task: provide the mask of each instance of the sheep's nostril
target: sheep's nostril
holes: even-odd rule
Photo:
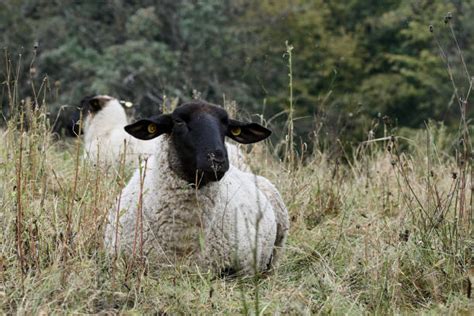
[[[208,159],[212,162],[218,164],[223,164],[225,161],[225,156],[223,152],[218,150],[219,151],[212,152],[208,154]]]

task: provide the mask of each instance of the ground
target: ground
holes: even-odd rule
[[[473,227],[471,161],[460,147],[455,151],[448,145],[456,142],[456,137],[434,125],[408,139],[397,137],[363,143],[349,155],[336,158],[319,151],[299,153],[292,164],[277,159],[271,144],[255,146],[246,156],[254,171],[269,178],[279,189],[289,209],[291,226],[285,255],[276,269],[268,274],[242,278],[219,278],[185,265],[171,266],[156,271],[146,259],[112,258],[106,255],[102,244],[105,215],[132,171],[106,169],[83,162],[81,140],[58,140],[49,132],[41,114],[28,112],[24,119],[30,123],[25,129],[13,123],[1,131],[0,156],[0,314],[24,313],[28,314],[120,312],[174,314],[239,314],[327,314],[398,313],[471,314],[474,308],[469,279],[473,277]]]

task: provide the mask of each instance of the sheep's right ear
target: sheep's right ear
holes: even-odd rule
[[[136,138],[143,140],[149,140],[159,136],[164,133],[171,133],[173,125],[172,117],[168,114],[164,114],[154,117],[140,120],[132,124],[128,125],[124,127],[125,131]]]

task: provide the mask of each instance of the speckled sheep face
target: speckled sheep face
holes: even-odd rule
[[[96,123],[96,128],[108,128],[127,124],[127,119],[126,108],[129,108],[134,105],[131,102],[121,101],[113,97],[105,95],[97,95],[86,97],[81,101],[81,105],[76,115],[74,119],[73,117],[75,128],[78,132],[77,135],[80,134],[79,128],[81,115],[81,111],[83,118],[82,129],[85,133],[93,123],[92,122],[94,121],[99,123]]]
[[[270,135],[271,131],[256,123],[246,123],[230,119],[226,111],[220,107],[203,102],[191,102],[180,106],[171,114],[166,114],[139,121],[125,127],[126,131],[133,136],[143,140],[152,139],[164,133],[171,135],[171,142],[170,151],[175,154],[179,162],[178,166],[172,166],[173,170],[182,178],[187,181],[202,186],[210,182],[219,181],[230,167],[226,148],[224,142],[226,136],[231,138],[238,142],[247,144],[263,140]]]
[[[93,96],[85,97],[81,102],[81,107],[85,114],[93,116],[96,113],[103,109],[109,101],[113,100],[113,98],[109,96],[105,95],[97,95]]]

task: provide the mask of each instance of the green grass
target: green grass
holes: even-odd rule
[[[237,313],[252,314],[288,314],[437,313],[469,314],[474,308],[473,299],[467,297],[469,270],[473,265],[472,160],[463,158],[463,147],[453,154],[454,137],[440,127],[431,125],[408,140],[397,138],[362,145],[348,164],[342,164],[320,152],[307,154],[305,162],[288,165],[275,159],[264,145],[256,146],[248,156],[254,170],[272,180],[280,190],[290,211],[291,225],[286,253],[278,268],[271,274],[257,278],[222,279],[186,266],[171,266],[156,270],[150,262],[133,261],[120,256],[116,261],[105,255],[102,241],[105,217],[125,180],[114,170],[89,165],[80,159],[82,154],[81,141],[53,141],[42,112],[28,111],[25,119],[30,127],[26,132],[11,119],[8,127],[0,133],[0,313],[80,313],[119,312],[183,314]]]

